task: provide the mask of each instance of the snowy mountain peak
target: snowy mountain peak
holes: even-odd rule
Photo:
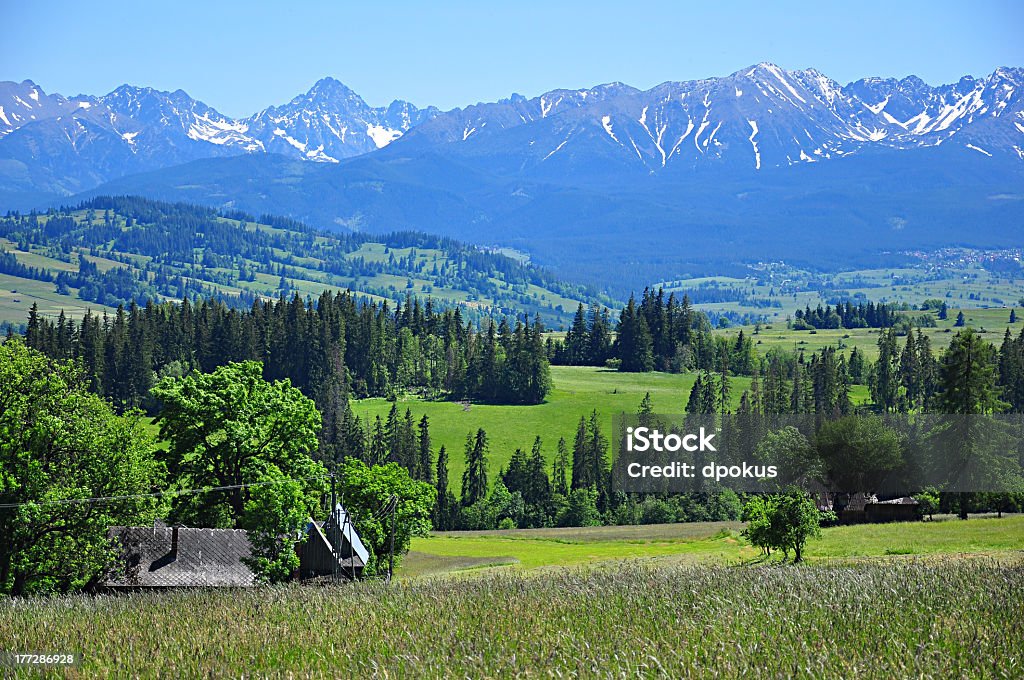
[[[398,100],[375,108],[337,78],[324,77],[285,104],[270,107],[242,120],[228,117],[179,89],[171,92],[126,84],[101,97],[48,94],[32,81],[0,82],[0,190],[75,192],[114,177],[210,157],[267,152],[304,160],[332,163],[394,145],[398,152],[436,151],[487,159],[512,173],[533,172],[556,179],[571,173],[639,173],[643,176],[689,172],[705,167],[758,172],[797,164],[825,162],[873,149],[899,150],[949,144],[978,157],[1024,162],[1024,68],[1000,67],[987,77],[964,76],[954,83],[932,86],[915,76],[859,79],[844,86],[814,68],[789,71],[765,60],[723,77],[663,83],[643,92],[619,81],[577,89],[556,89],[531,98],[521,95],[444,112]]]

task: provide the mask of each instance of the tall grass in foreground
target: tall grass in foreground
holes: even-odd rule
[[[616,569],[564,570],[530,574],[502,572],[471,579],[418,581],[392,586],[368,583],[342,587],[285,586],[243,591],[206,591],[0,602],[0,649],[40,651],[77,650],[84,662],[67,675],[83,677],[135,675],[176,677],[294,673],[299,676],[456,677],[561,676],[602,677],[856,677],[1024,677],[1024,566],[958,561],[830,566],[743,568],[663,566],[628,561]]]

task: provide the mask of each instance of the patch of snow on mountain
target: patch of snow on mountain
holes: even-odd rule
[[[793,87],[785,77],[784,73],[779,68],[773,64],[765,64],[764,68],[774,75],[789,91],[794,96],[802,103],[807,103]]]
[[[866,108],[876,115],[881,113],[885,108],[889,101],[890,97],[888,94],[882,101],[876,104],[872,105],[864,103],[865,108]]]
[[[307,144],[298,141],[288,135],[286,131],[280,128],[276,128],[273,133],[275,135],[281,138],[289,144],[301,152],[305,153]]]
[[[972,144],[967,143],[966,146],[968,148],[979,152],[987,156],[992,157],[992,154],[985,150]]]
[[[558,151],[562,149],[570,139],[568,138],[563,141],[554,149],[550,152],[543,158],[541,162],[545,161],[552,156]]]
[[[621,143],[618,139],[613,132],[611,122],[611,115],[606,115],[602,117],[602,125],[607,134],[614,140],[619,143]]]
[[[223,145],[242,141],[249,142],[245,135],[249,127],[243,123],[225,119],[210,118],[208,114],[196,115],[195,120],[186,133],[189,138],[198,141],[203,141],[218,145]]]
[[[367,134],[378,148],[382,148],[402,136],[401,131],[386,128],[380,125],[367,124]]]
[[[688,135],[692,132],[694,128],[694,124],[691,118],[690,120],[689,118],[686,130],[684,132],[679,138],[668,155],[669,159],[673,156],[679,148],[682,143]]]
[[[706,119],[706,114],[705,116],[705,120],[703,120],[694,137],[694,145],[702,154],[704,150],[700,147],[699,138],[703,131],[708,127],[710,123]]]
[[[749,138],[748,138],[753,148],[755,156],[755,169],[759,170],[761,166],[761,159],[757,143],[754,139],[758,133],[758,126],[756,121],[752,120],[747,120],[752,129],[752,132]]]
[[[305,157],[309,160],[321,162],[328,162],[339,163],[338,159],[335,158],[328,155],[324,152],[324,145],[320,144],[316,149],[312,149],[305,152]]]

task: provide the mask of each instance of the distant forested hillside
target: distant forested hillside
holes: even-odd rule
[[[50,310],[41,305],[44,314],[73,306],[71,299],[111,308],[124,304],[199,297],[218,299],[232,307],[250,307],[256,299],[295,295],[315,297],[327,288],[350,289],[379,300],[399,301],[411,294],[434,299],[436,306],[461,305],[467,318],[512,314],[539,315],[555,327],[568,320],[579,302],[614,304],[582,286],[566,284],[543,270],[498,252],[412,231],[380,235],[322,233],[293,220],[267,215],[258,218],[239,212],[220,212],[199,206],[158,202],[136,197],[98,197],[74,207],[27,214],[9,213],[0,223],[0,287],[18,289],[18,279],[51,285],[48,291],[68,298],[68,306],[50,295]],[[28,300],[23,311],[6,320],[24,321]]]

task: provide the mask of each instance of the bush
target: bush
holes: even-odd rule
[[[561,527],[601,526],[601,519],[596,505],[598,494],[595,488],[575,489],[570,492],[565,508],[560,512],[556,520],[557,525]]]
[[[641,505],[641,524],[660,524],[671,523],[676,520],[676,512],[670,503],[660,498],[654,497],[648,497]]]

